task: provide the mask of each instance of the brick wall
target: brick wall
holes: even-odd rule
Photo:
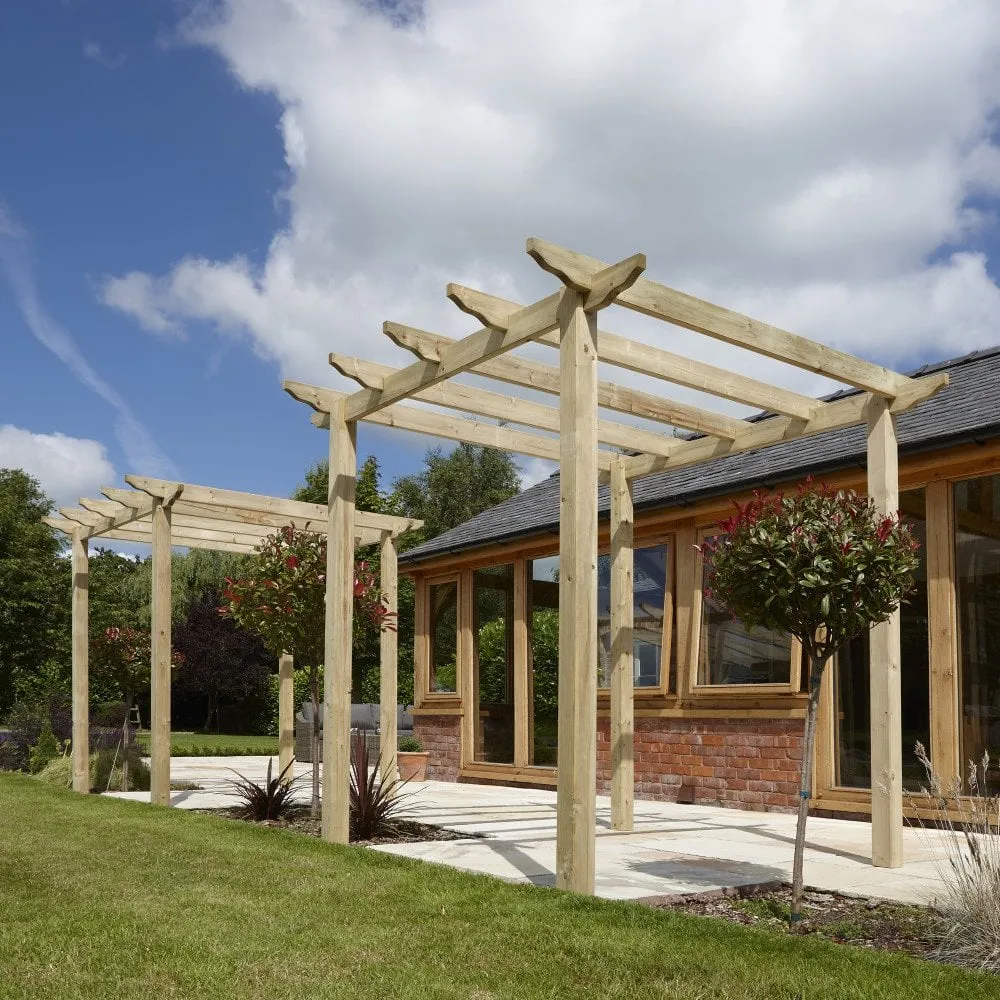
[[[763,811],[793,811],[797,809],[802,740],[802,720],[754,719],[750,720],[638,718],[635,724],[635,794],[637,799],[676,800]],[[460,718],[456,716],[419,716],[414,717],[414,734],[431,753],[427,777],[437,780],[458,781],[460,750]],[[610,793],[609,719],[599,719],[597,737],[597,791],[602,794]]]
[[[420,741],[424,749],[430,752],[427,775],[430,780],[457,781],[459,776],[460,756],[460,716],[440,716],[414,715],[414,737]]]
[[[799,770],[802,752],[802,720],[743,720],[703,719],[699,720],[640,718],[635,721],[635,797],[673,801],[679,800],[764,811],[794,811],[798,806]],[[610,793],[610,770],[609,719],[601,719],[598,724],[597,765],[597,786],[600,794]]]

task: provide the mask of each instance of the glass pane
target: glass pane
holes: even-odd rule
[[[474,755],[476,760],[500,763],[514,763],[514,650],[513,637],[514,615],[514,579],[513,564],[479,569],[473,575],[475,620],[474,631],[475,683],[478,708],[475,718],[475,742]]]
[[[429,687],[431,692],[457,692],[457,656],[458,636],[457,605],[458,587],[456,581],[434,584],[429,587],[430,625]]]
[[[557,766],[557,717],[559,616],[558,585],[559,561],[558,556],[533,561],[528,564],[531,668],[528,675],[531,686],[532,723],[529,730],[530,740],[530,763],[536,766]]]
[[[916,757],[914,747],[919,740],[930,753],[928,612],[926,558],[926,499],[924,489],[906,491],[900,495],[901,513],[909,522],[920,543],[916,588],[900,608],[901,658],[902,754],[904,787],[917,791],[926,781],[925,772]],[[846,787],[871,788],[869,689],[869,640],[866,634],[857,638],[838,654],[835,678],[838,717],[837,732],[837,784]]]
[[[712,599],[703,595],[699,647],[698,683],[702,685],[757,684],[788,684],[790,677],[791,653],[791,638],[762,628],[749,633],[740,620],[733,618]],[[710,563],[706,560],[703,579],[709,579]]]
[[[963,776],[969,761],[978,763],[987,750],[995,761],[1000,750],[1000,475],[956,483],[954,489],[956,532],[956,565],[962,713],[961,760]],[[988,777],[991,793],[1000,790],[996,769],[992,768]]]
[[[634,550],[633,558],[633,678],[635,687],[657,687],[660,681],[665,600],[667,588],[668,547],[663,544]],[[610,593],[611,555],[601,555],[598,560],[598,687],[605,688],[610,686],[611,660]]]

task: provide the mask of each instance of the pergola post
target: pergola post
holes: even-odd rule
[[[584,295],[568,287],[564,290],[559,312],[561,393],[560,398],[560,519],[557,830],[557,887],[586,894],[593,894],[595,870],[597,598],[597,559],[598,537],[597,506],[598,467],[597,408],[597,339],[596,314],[584,310]]]
[[[870,634],[870,717],[871,741],[872,853],[873,866],[896,868],[903,865],[902,762],[900,654],[900,619],[898,607],[889,620],[872,627]],[[895,419],[890,410],[890,400],[874,394],[867,407],[868,434],[867,453],[868,492],[881,514],[895,517],[898,513],[898,454]]]
[[[71,625],[72,641],[72,753],[73,787],[76,792],[88,793],[90,788],[89,773],[89,570],[88,543],[80,528],[72,532],[71,567],[72,580]]]
[[[292,654],[284,653],[279,657],[278,706],[279,749],[278,762],[279,774],[284,774],[294,758],[294,658]],[[288,780],[292,777],[289,773]]]
[[[157,496],[153,501],[151,516],[152,520],[151,659],[151,803],[168,806],[170,802],[171,659],[171,507]]]
[[[386,609],[390,616],[388,626],[383,626],[380,635],[380,762],[382,781],[393,780],[397,774],[397,706],[398,666],[397,662],[398,642],[398,577],[397,554],[395,542],[391,531],[384,531],[381,538],[380,551],[380,588],[383,595]]]
[[[327,841],[346,844],[349,839],[350,799],[349,792],[351,684],[352,680],[352,635],[354,580],[354,520],[356,481],[356,423],[345,419],[343,402],[333,403],[330,413],[328,529],[324,671],[324,722],[322,788],[322,837]]]
[[[619,457],[612,462],[610,489],[611,526],[611,577],[610,600],[611,649],[610,710],[611,801],[612,829],[629,833],[633,828],[634,794],[634,768],[633,603],[633,509],[631,483],[626,477],[624,459]]]

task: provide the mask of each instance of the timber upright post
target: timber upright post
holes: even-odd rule
[[[354,576],[354,521],[356,482],[356,422],[346,420],[343,401],[338,399],[331,406],[330,415],[328,528],[324,668],[324,719],[322,789],[322,837],[327,841],[346,844],[349,839],[350,796],[349,788]]]
[[[889,620],[873,626],[870,632],[870,717],[871,739],[872,851],[873,866],[896,868],[903,865],[902,762],[900,653],[900,617],[898,607]],[[894,517],[898,515],[898,454],[895,419],[891,411],[891,401],[882,396],[872,395],[867,409],[868,432],[867,455],[868,492],[881,514]]]
[[[82,528],[72,532],[71,545],[72,600],[71,605],[72,631],[72,753],[73,787],[76,792],[88,793],[90,789],[89,772],[89,574],[88,541],[82,534]]]
[[[284,774],[294,759],[294,657],[288,653],[283,653],[279,659],[279,709],[278,713],[279,743],[278,765],[279,775]],[[288,782],[293,777],[289,773]]]
[[[385,600],[385,608],[390,617],[387,625],[383,625],[380,634],[380,764],[382,781],[393,780],[397,774],[398,633],[398,570],[396,544],[391,531],[382,531],[380,547],[380,588]]]
[[[171,552],[171,505],[162,498],[154,496],[151,514],[152,525],[151,640],[151,800],[152,804],[168,806],[170,802],[171,658]]]
[[[611,649],[612,674],[610,680],[610,740],[612,829],[628,833],[633,830],[634,786],[633,575],[633,510],[631,481],[626,478],[624,457],[615,457],[611,467],[610,498],[611,578],[610,599]]]
[[[595,871],[597,595],[597,446],[597,339],[596,314],[584,312],[584,295],[568,287],[564,290],[560,314],[560,525],[557,814],[557,887],[593,895]]]

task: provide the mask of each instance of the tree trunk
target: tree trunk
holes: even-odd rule
[[[122,735],[122,748],[123,752],[122,763],[122,772],[121,791],[129,791],[129,786],[128,750],[131,743],[131,731],[130,718],[133,696],[130,691],[125,691],[125,712]]]
[[[320,754],[321,742],[320,738],[319,693],[318,672],[315,667],[310,667],[310,690],[313,712],[311,741],[312,747],[312,785],[311,816],[314,820],[320,817]]]
[[[803,869],[806,825],[811,794],[817,714],[823,669],[825,661],[809,653],[804,653],[810,656],[809,691],[808,707],[804,730],[800,792],[793,862],[792,895],[790,922],[793,926],[800,920],[803,888]]]

